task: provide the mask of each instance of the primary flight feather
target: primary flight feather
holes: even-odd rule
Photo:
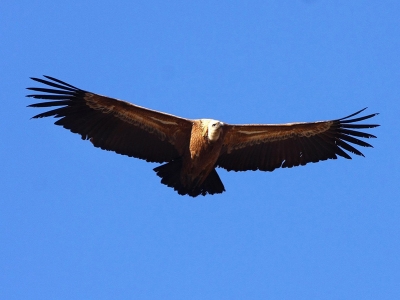
[[[50,76],[43,76],[47,79],[30,78],[50,87],[28,89],[39,93],[26,96],[47,101],[29,105],[31,107],[57,107],[49,111],[37,115],[32,118],[52,117],[59,118],[55,123],[91,141],[95,147],[138,158],[151,162],[166,163],[154,169],[163,184],[173,188],[180,194],[195,197],[199,195],[222,193],[225,189],[215,169],[221,167],[229,171],[240,171],[253,170],[272,171],[277,168],[298,166],[329,159],[336,159],[338,155],[351,160],[349,153],[364,155],[351,144],[366,147],[373,147],[359,138],[375,138],[375,136],[359,130],[380,126],[375,124],[359,124],[358,122],[374,117],[375,114],[352,118],[366,109],[359,111],[346,117],[335,120],[303,123],[230,125],[216,120],[208,119],[192,120],[145,108],[123,101],[82,90]]]

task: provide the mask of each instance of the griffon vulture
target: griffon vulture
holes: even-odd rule
[[[358,130],[380,126],[373,124],[358,124],[358,122],[374,117],[376,113],[352,119],[364,109],[343,118],[327,121],[304,123],[230,125],[217,120],[205,119],[192,120],[145,108],[126,102],[86,91],[49,76],[44,76],[49,80],[30,78],[52,88],[27,88],[38,93],[26,96],[47,101],[29,105],[31,107],[57,107],[52,110],[37,115],[32,118],[53,117],[59,118],[55,123],[91,141],[95,147],[125,155],[143,159],[149,162],[166,163],[153,169],[161,179],[161,183],[173,188],[180,194],[195,197],[199,195],[222,193],[225,189],[215,169],[220,167],[230,171],[242,171],[251,170],[272,171],[277,168],[288,168],[329,159],[335,159],[339,156],[352,159],[346,151],[362,156],[364,155],[350,144],[366,147],[373,147],[358,138],[376,138],[372,135]]]

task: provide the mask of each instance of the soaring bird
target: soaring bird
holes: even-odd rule
[[[330,159],[337,159],[337,155],[351,160],[349,153],[365,156],[350,144],[366,147],[373,147],[359,138],[375,138],[375,136],[359,130],[380,126],[375,124],[359,124],[358,122],[375,117],[376,113],[354,118],[366,108],[343,118],[327,121],[278,124],[256,124],[234,125],[211,119],[202,119],[192,120],[149,109],[120,100],[104,96],[83,90],[50,76],[43,76],[47,79],[30,78],[49,87],[27,88],[38,93],[26,96],[46,101],[29,105],[29,107],[55,107],[54,109],[36,115],[32,118],[54,117],[59,119],[54,123],[81,135],[83,140],[90,140],[94,146],[120,154],[143,159],[149,162],[164,163],[154,169],[163,184],[173,188],[181,195],[195,196],[225,192],[225,188],[215,168],[220,167],[230,171],[242,171],[251,170],[272,171],[277,168],[287,168]]]

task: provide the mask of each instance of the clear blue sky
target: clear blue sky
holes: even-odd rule
[[[0,2],[0,72],[1,76],[0,145],[0,299],[400,299],[400,145],[399,141],[400,83],[400,1],[325,1],[319,0],[265,1],[23,1]],[[180,196],[160,183],[152,169],[157,165],[94,148],[89,142],[53,124],[53,119],[29,120],[42,109],[25,108],[33,99],[25,98],[27,86],[38,86],[28,78],[44,75],[54,76],[84,89],[125,100],[150,108],[189,118],[213,118],[229,123],[278,123],[325,120],[342,117],[368,106],[367,113],[381,112],[373,121],[383,126],[367,131],[379,137],[370,141],[375,147],[362,150],[366,157],[356,157],[352,160],[341,159],[271,172],[229,172],[218,170],[227,192],[221,195],[193,198]]]

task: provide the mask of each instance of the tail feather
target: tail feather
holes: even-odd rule
[[[221,193],[225,191],[224,186],[218,174],[215,169],[213,169],[203,183],[199,186],[194,183],[192,185],[186,186],[182,183],[181,178],[182,160],[177,160],[164,164],[158,167],[154,168],[154,170],[161,179],[161,183],[173,188],[181,195],[188,195],[194,197],[201,195]]]
[[[207,193],[211,194],[220,193],[224,192],[225,190],[224,186],[216,170],[214,168],[210,173],[206,179],[203,184],[203,186],[205,193],[202,192],[202,195],[206,195]]]
[[[176,160],[162,165],[153,169],[156,172],[158,176],[162,178],[161,183],[173,188],[176,190],[183,188],[184,187],[181,187],[180,173],[182,166],[182,161],[180,160]]]

